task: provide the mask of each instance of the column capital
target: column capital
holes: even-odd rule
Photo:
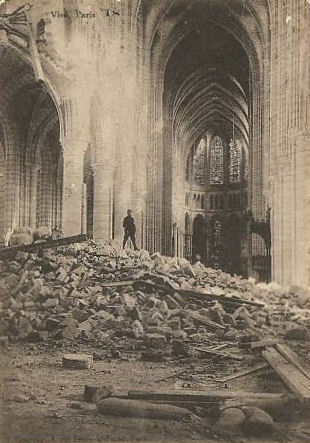
[[[114,170],[114,162],[111,160],[106,160],[106,161],[98,163],[94,163],[92,164],[92,168],[95,174],[106,173],[112,173]]]
[[[78,136],[65,136],[60,142],[61,153],[62,152],[64,156],[73,157],[76,155],[84,154],[89,146],[90,144],[89,140]]]

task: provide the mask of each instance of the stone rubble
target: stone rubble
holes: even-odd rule
[[[0,305],[2,313],[0,336],[11,342],[23,341],[64,342],[87,342],[109,348],[114,356],[119,356],[119,350],[140,352],[146,359],[150,349],[161,358],[163,352],[177,356],[191,355],[193,347],[213,344],[215,339],[244,342],[248,337],[281,336],[287,339],[302,340],[308,338],[310,325],[310,303],[309,290],[296,286],[284,289],[275,284],[257,284],[251,279],[245,279],[206,267],[199,262],[193,265],[183,258],[162,257],[158,252],[152,255],[143,250],[126,253],[115,240],[98,244],[91,241],[50,250],[45,249],[42,255],[18,251],[14,261],[0,261]],[[180,295],[179,288],[211,294],[217,299]],[[241,303],[243,301],[264,303],[259,307]],[[231,297],[240,299],[240,304],[227,303]]]

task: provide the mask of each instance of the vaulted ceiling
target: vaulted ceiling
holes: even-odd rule
[[[269,14],[268,0],[257,1],[250,0],[140,0],[140,19],[144,22],[146,42],[150,51],[152,68],[162,79],[164,87],[164,107],[166,116],[172,124],[175,140],[187,150],[202,135],[206,128],[212,121],[221,122],[228,127],[235,123],[237,131],[247,143],[249,136],[249,107],[251,100],[251,85],[259,76],[263,69],[263,55],[267,50]]]

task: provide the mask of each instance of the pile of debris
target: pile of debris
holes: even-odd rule
[[[145,250],[125,253],[117,242],[98,243],[90,242],[59,247],[55,250],[45,249],[36,254],[17,250],[14,260],[0,262],[0,295],[2,315],[0,334],[11,342],[23,340],[36,341],[79,340],[96,342],[102,346],[115,345],[118,339],[127,348],[146,354],[152,349],[162,350],[169,349],[176,355],[186,355],[191,352],[211,352],[219,355],[226,353],[218,349],[205,350],[201,346],[213,344],[215,338],[230,341],[243,340],[250,335],[261,338],[267,335],[282,335],[294,339],[306,339],[310,325],[310,298],[307,290],[297,287],[284,290],[274,284],[261,284],[206,267],[199,262],[192,266],[186,259],[164,257],[157,253],[151,255]]]

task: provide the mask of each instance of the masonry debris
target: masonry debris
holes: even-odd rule
[[[83,242],[59,247],[55,250],[43,249],[40,254],[16,250],[14,260],[3,260],[0,265],[0,289],[3,318],[1,326],[1,337],[7,337],[12,342],[20,340],[82,340],[97,341],[107,344],[121,341],[123,346],[141,351],[151,349],[168,350],[177,355],[195,353],[227,358],[240,358],[230,350],[207,347],[217,338],[228,341],[239,341],[241,346],[256,337],[260,339],[265,337],[302,340],[308,337],[310,324],[310,297],[306,290],[295,286],[286,291],[274,284],[261,284],[206,267],[199,262],[192,266],[186,259],[162,257],[159,253],[150,256],[148,252],[142,251],[126,254],[115,241],[98,245],[92,242]]]
[[[310,402],[310,380],[307,365],[288,345],[309,338],[310,322],[310,299],[308,290],[295,286],[284,289],[275,284],[257,284],[251,279],[246,279],[207,267],[199,262],[193,265],[183,258],[164,257],[157,253],[151,255],[143,250],[126,253],[115,240],[97,244],[83,237],[72,241],[62,239],[46,241],[43,247],[26,246],[1,253],[0,272],[0,290],[2,317],[0,328],[2,346],[17,342],[43,342],[47,347],[71,343],[78,353],[63,355],[62,365],[66,369],[89,369],[93,364],[93,355],[79,353],[80,343],[103,349],[100,358],[144,360],[158,362],[177,360],[189,363],[190,371],[199,373],[199,361],[222,361],[239,364],[238,368],[225,377],[216,378],[225,389],[227,382],[272,368],[284,382],[291,394],[251,393],[225,391],[135,392],[116,394],[112,386],[86,385],[84,395],[85,402],[97,402],[99,413],[157,417],[185,417],[190,406],[203,407],[217,404],[217,418],[213,427],[213,433],[232,434],[241,430],[246,434],[257,427],[265,432],[274,430],[273,418],[269,415],[275,403],[285,404],[294,401],[307,406]],[[158,380],[158,382],[180,376],[187,372],[186,368]],[[255,364],[248,362],[248,355],[258,357]]]

